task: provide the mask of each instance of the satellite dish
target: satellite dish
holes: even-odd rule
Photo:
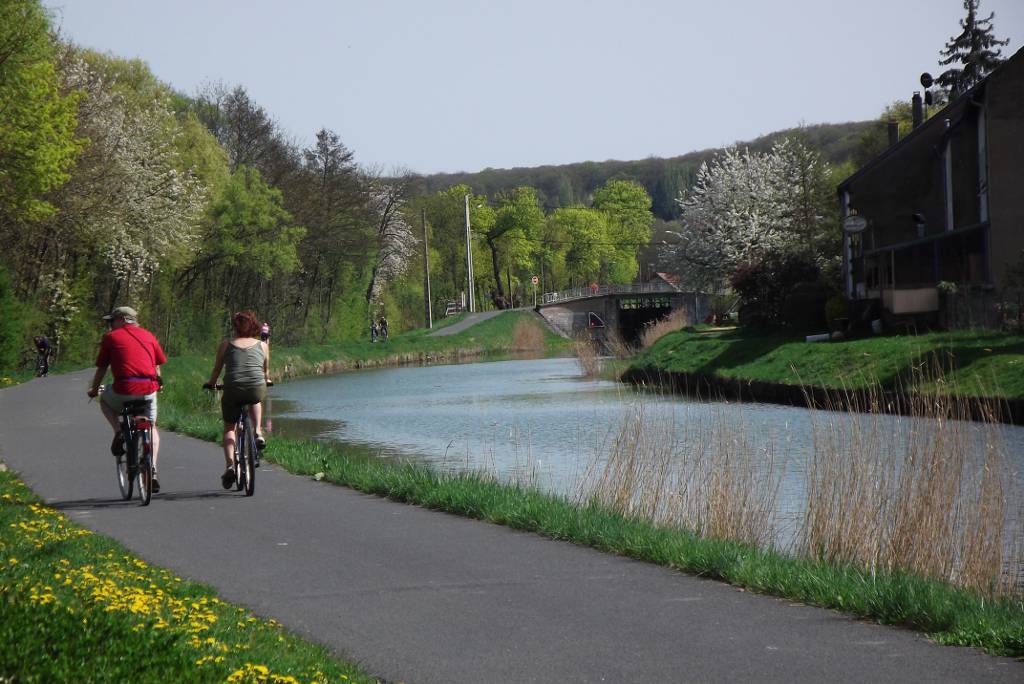
[[[934,81],[932,76],[927,72],[921,74],[920,81],[921,85],[925,88],[929,88],[933,85]]]

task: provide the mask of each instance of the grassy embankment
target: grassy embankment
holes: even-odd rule
[[[823,343],[809,343],[782,335],[737,329],[716,331],[700,329],[671,333],[637,356],[629,367],[656,377],[660,374],[684,373],[844,390],[882,388],[890,389],[907,385],[923,360],[932,357],[940,359],[946,384],[965,394],[1011,399],[1024,399],[1024,336],[987,331],[964,331],[931,333],[914,336],[895,336]]]

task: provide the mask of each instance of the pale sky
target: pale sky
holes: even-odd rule
[[[911,97],[922,71],[937,75],[939,51],[959,29],[963,0],[515,0],[365,0],[43,0],[53,11],[64,35],[84,46],[146,61],[157,77],[189,95],[208,82],[243,85],[291,137],[307,145],[322,126],[336,131],[361,164],[431,173],[677,155],[736,142],[800,124],[833,123],[876,118],[888,102]],[[982,14],[994,11],[996,36],[1011,41],[1002,54],[1009,57],[1024,43],[1024,0],[982,0]]]

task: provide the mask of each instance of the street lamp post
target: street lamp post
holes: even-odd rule
[[[475,311],[474,279],[471,244],[471,230],[470,219],[469,194],[465,194],[465,211],[466,245],[467,275],[468,293],[468,306],[471,313]]]

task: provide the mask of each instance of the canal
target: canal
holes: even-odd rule
[[[935,428],[925,420],[812,411],[804,408],[754,403],[726,403],[638,392],[617,382],[583,377],[574,358],[552,358],[449,365],[377,369],[299,380],[278,385],[272,391],[270,410],[272,434],[330,440],[358,446],[384,458],[425,462],[442,471],[484,471],[504,481],[516,481],[575,498],[607,464],[609,456],[636,446],[628,435],[659,435],[649,450],[665,452],[693,447],[693,441],[702,441],[700,453],[726,449],[754,464],[755,474],[769,484],[762,491],[770,492],[773,541],[783,547],[793,542],[807,503],[807,472],[815,451],[830,439],[862,441],[862,449],[892,449],[895,443],[918,438],[916,450],[951,447],[919,440]],[[1021,501],[1017,475],[1024,467],[1024,427],[967,424],[956,435],[961,450],[978,453],[997,447],[1003,455],[1010,488],[1007,516],[1017,520]],[[898,476],[901,465],[897,461],[885,478]],[[717,468],[712,458],[705,466]]]

